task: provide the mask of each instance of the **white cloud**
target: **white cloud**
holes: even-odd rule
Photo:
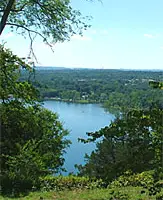
[[[144,37],[151,38],[155,38],[157,36],[150,34],[144,34]]]
[[[159,47],[162,49],[163,49],[163,46]]]
[[[71,39],[83,41],[91,41],[93,39],[90,37],[77,35],[73,35],[71,38]]]

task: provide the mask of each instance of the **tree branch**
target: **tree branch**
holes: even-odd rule
[[[37,59],[34,53],[33,47],[33,43],[34,39],[37,35],[39,35],[47,45],[51,48],[52,52],[54,52],[54,51],[51,44],[49,43],[45,37],[46,36],[43,36],[40,32],[30,29],[25,26],[13,23],[6,23],[6,25],[13,26],[18,27],[16,28],[21,28],[27,31],[28,33],[28,34],[30,41],[30,51],[29,55],[32,54],[37,63]],[[32,38],[31,33],[35,33],[36,34],[34,38]]]
[[[31,53],[32,55],[36,61],[37,63],[38,61],[33,49],[33,42],[36,36],[36,34],[34,38],[32,38],[31,33],[32,32],[28,32],[30,40],[30,50],[28,58],[29,56],[30,58]]]
[[[23,5],[18,9],[10,9],[11,12],[18,12],[25,11],[23,10],[24,8],[28,3],[24,3],[24,5]],[[1,9],[0,12],[5,12],[5,9]]]
[[[46,44],[52,48],[52,45],[47,41],[46,37],[41,34],[40,32],[30,29],[25,26],[13,23],[6,23],[6,25],[12,26],[16,26],[15,27],[24,29],[28,32],[34,33],[40,36],[44,41],[45,43],[46,41]]]
[[[5,10],[2,17],[0,24],[0,35],[1,35],[6,24],[9,14],[11,11],[13,5],[15,1],[16,0],[9,0]]]

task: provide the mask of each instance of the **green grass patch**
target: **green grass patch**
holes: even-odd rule
[[[0,200],[19,200],[17,199],[24,200],[41,200],[39,199],[48,200],[111,200],[115,199],[120,200],[155,200],[157,199],[156,196],[149,196],[148,191],[140,187],[133,187],[129,186],[131,187],[122,187],[114,189],[97,189],[89,190],[87,189],[83,190],[79,189],[70,191],[69,190],[61,191],[40,192],[37,192],[29,193],[29,195],[25,197],[14,198],[0,197]],[[160,194],[162,194],[163,196],[163,189]]]

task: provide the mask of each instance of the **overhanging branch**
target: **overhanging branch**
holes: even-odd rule
[[[52,46],[47,40],[45,36],[42,36],[44,35],[39,32],[31,29],[30,29],[25,26],[13,23],[7,23],[5,24],[11,26],[15,26],[15,27],[24,29],[29,33],[30,32],[31,33],[35,33],[35,34],[40,36],[44,41],[46,44],[52,48]]]
[[[46,44],[50,47],[53,52],[54,52],[54,51],[51,44],[47,41],[46,37],[39,32],[28,28],[25,26],[13,23],[6,23],[6,25],[10,26],[14,26],[18,28],[21,28],[27,31],[30,41],[30,53],[28,54],[32,54],[35,60],[37,61],[37,59],[34,53],[33,47],[33,43],[34,39],[36,37],[37,35],[41,37]],[[31,33],[34,33],[35,35],[36,36],[34,38],[32,38]]]

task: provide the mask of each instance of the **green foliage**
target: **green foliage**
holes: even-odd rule
[[[35,76],[38,82],[38,83],[33,82],[34,84],[39,90],[43,98],[52,98],[58,100],[62,100],[76,102],[88,102],[103,103],[105,108],[111,112],[128,110],[137,109],[147,109],[157,104],[163,107],[162,98],[162,90],[150,88],[148,83],[150,78],[155,79],[163,79],[162,72],[141,71],[128,71],[112,70],[77,69],[73,69],[43,68],[36,68]],[[27,74],[23,73],[21,79],[23,81]]]
[[[71,142],[64,137],[69,133],[63,127],[59,120],[57,115],[42,107],[37,102],[37,93],[34,87],[28,81],[20,82],[18,80],[20,73],[20,67],[22,66],[29,70],[32,69],[17,57],[13,55],[10,51],[6,50],[1,46],[0,56],[1,78],[2,87],[0,97],[2,101],[0,105],[1,121],[1,140],[0,144],[1,154],[0,159],[1,172],[0,176],[1,182],[1,192],[10,194],[11,195],[18,195],[22,192],[30,190],[34,187],[38,188],[40,183],[40,178],[49,174],[53,174],[58,173],[64,163],[63,154]]]
[[[122,115],[119,117],[107,127],[103,128],[99,131],[92,133],[88,133],[89,139],[81,141],[88,142],[94,141],[98,138],[103,138],[97,144],[97,149],[91,153],[91,155],[86,157],[87,161],[84,167],[80,166],[79,169],[81,175],[88,175],[86,176],[101,178],[107,182],[117,178],[118,176],[122,175],[125,171],[130,170],[135,173],[140,173],[144,171],[149,170],[155,169],[159,174],[162,170],[162,160],[163,154],[162,150],[163,142],[163,129],[162,124],[163,114],[163,110],[158,108],[153,108],[153,109],[144,111],[142,110],[134,110]]]
[[[87,189],[91,189],[102,188],[103,186],[103,181],[101,179],[97,180],[95,179],[91,179],[87,177],[67,176],[56,176],[58,177],[51,176],[47,176],[41,179],[41,189],[47,191],[51,190],[55,191],[68,190],[72,190],[83,189],[81,190]]]
[[[163,89],[163,82],[153,81],[149,81],[149,85],[154,88],[156,88]]]
[[[127,171],[123,174],[125,175],[122,175],[112,182],[109,186],[109,189],[111,186],[111,188],[131,186],[135,186],[135,187],[139,186],[146,187],[146,188],[154,184],[154,171],[145,171],[141,173],[134,174],[130,171]]]
[[[8,185],[3,185],[6,181],[6,179],[12,181],[12,191],[15,185],[15,181],[22,185],[23,180],[29,182],[31,186],[37,186],[39,177],[51,173],[57,173],[60,168],[63,164],[64,160],[62,156],[64,152],[64,150],[70,142],[62,138],[67,135],[67,131],[64,130],[56,115],[49,111],[38,106],[34,107],[30,106],[26,107],[19,102],[12,101],[11,103],[1,105],[1,127],[2,125],[1,134],[1,170],[2,190],[11,189]]]
[[[92,189],[94,190],[86,189],[64,190],[62,191],[42,191],[32,192],[26,196],[25,197],[17,198],[7,198],[0,196],[0,200],[16,200],[20,199],[22,200],[26,200],[37,199],[35,200],[41,199],[50,200],[54,199],[61,200],[108,200],[111,198],[118,200],[120,198],[126,198],[129,200],[162,200],[161,198],[163,193],[163,189],[162,192],[156,195],[150,196],[149,195],[147,190],[143,190],[143,193],[141,187],[133,187],[129,186],[131,187],[123,187],[112,189],[104,188],[106,189]]]
[[[120,192],[120,191],[113,190],[110,192],[111,196],[108,200],[112,200],[116,199],[121,200],[129,200],[129,195],[125,193]]]
[[[157,194],[156,196],[156,200],[162,200],[163,198],[163,194]]]
[[[37,100],[38,95],[38,91],[36,89],[29,81],[25,80],[20,82],[18,80],[21,74],[21,69],[25,70],[32,74],[33,70],[33,69],[30,65],[30,63],[26,64],[25,62],[15,55],[13,55],[11,51],[7,49],[5,49],[3,45],[0,45],[0,83],[1,87],[0,92],[0,98],[3,102],[3,103],[11,100],[12,99],[19,100],[23,101],[27,103],[31,103],[36,100]]]
[[[45,43],[52,42],[56,42],[60,41],[69,40],[72,35],[77,34],[82,34],[82,31],[90,27],[84,23],[85,19],[81,14],[80,11],[76,10],[71,7],[70,0],[48,0],[44,1],[30,0],[20,0],[18,1],[10,0],[8,1],[0,1],[0,7],[1,11],[0,14],[0,18],[5,19],[4,22],[2,19],[0,26],[0,34],[3,30],[3,26],[10,26],[11,30],[16,30],[17,32],[29,37],[33,42],[33,36],[37,35],[41,37]],[[12,5],[7,9],[7,8],[10,3]]]
[[[130,171],[125,172],[124,175],[123,175],[119,177],[111,183],[108,187],[108,188],[112,188],[115,189],[118,187],[126,187],[130,186],[135,187],[143,187],[143,190],[142,188],[141,193],[143,193],[146,191],[144,190],[145,188],[147,192],[148,191],[149,196],[152,196],[157,194],[158,198],[160,197],[158,196],[162,196],[161,191],[162,185],[163,187],[163,183],[160,179],[160,181],[156,181],[155,176],[156,175],[154,170],[150,171],[145,171],[141,173],[135,174],[134,174]]]

